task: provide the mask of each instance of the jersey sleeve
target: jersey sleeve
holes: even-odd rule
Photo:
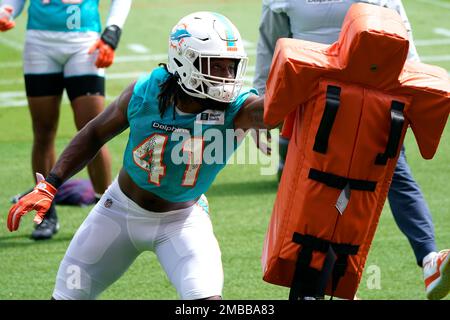
[[[138,112],[140,107],[143,103],[145,98],[145,93],[149,84],[150,78],[151,78],[151,74],[145,74],[139,78],[134,88],[132,96],[129,103],[127,112],[128,120],[129,120]]]
[[[158,100],[158,96],[160,92],[160,87],[162,83],[166,80],[169,74],[163,67],[157,67],[148,74],[145,74],[139,78],[139,79],[136,83],[128,108],[128,121],[134,116],[141,110],[143,106],[147,106],[145,113],[159,114],[158,107],[159,103]]]

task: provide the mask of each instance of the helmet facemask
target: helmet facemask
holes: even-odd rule
[[[221,102],[226,102],[228,103],[234,101],[237,97],[244,84],[244,79],[248,58],[245,57],[238,59],[234,56],[227,57],[223,55],[219,57],[215,55],[203,54],[190,48],[187,53],[196,57],[196,58],[192,65],[192,72],[190,77],[188,80],[192,90],[203,97],[212,99]],[[234,74],[234,78],[221,77],[212,74],[211,67],[211,61],[214,59],[229,59],[235,61]]]

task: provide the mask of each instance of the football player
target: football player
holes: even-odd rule
[[[41,177],[33,192],[23,197],[8,213],[8,227],[11,232],[18,229],[21,216],[34,209],[38,211],[34,221],[40,223],[61,183],[82,169],[106,142],[126,129],[130,129],[128,143],[124,154],[123,166],[119,174],[76,233],[59,267],[53,299],[93,299],[119,278],[143,251],[154,251],[168,277],[182,299],[220,299],[222,294],[223,276],[220,250],[210,221],[205,193],[238,145],[235,131],[265,128],[262,117],[264,99],[257,96],[254,89],[242,90],[247,58],[239,31],[225,16],[216,13],[198,12],[182,18],[173,29],[169,37],[168,65],[163,64],[128,87],[106,110],[81,129],[61,155],[45,180]],[[222,149],[216,151],[214,157],[221,156],[217,162],[207,158],[206,150],[219,141]]]
[[[97,0],[30,0],[28,10],[28,18],[25,45],[23,54],[25,86],[33,129],[32,170],[47,175],[55,162],[55,149],[54,145],[59,116],[59,111],[63,90],[66,89],[72,108],[77,129],[80,129],[104,109],[105,84],[104,69],[113,63],[115,50],[118,45],[122,29],[131,6],[131,0],[111,0],[109,15],[105,28],[100,35],[101,26]],[[104,192],[111,182],[111,161],[109,153],[105,145],[88,166],[88,172],[98,197]],[[15,26],[14,18],[20,14],[25,4],[26,0],[2,0],[0,8],[0,31],[7,31]],[[52,204],[43,223],[37,225],[31,236],[34,240],[50,239],[59,227],[55,208]]]

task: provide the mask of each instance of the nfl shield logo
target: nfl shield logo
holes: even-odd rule
[[[112,199],[108,198],[104,203],[104,205],[106,208],[110,208],[111,207],[113,203]]]

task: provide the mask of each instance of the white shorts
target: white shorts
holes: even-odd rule
[[[162,213],[151,212],[143,209],[123,194],[116,179],[108,189],[75,234],[60,265],[53,294],[54,299],[94,299],[121,276],[143,251],[154,251],[169,279],[176,289],[181,299],[201,299],[222,294],[223,282],[223,273],[220,248],[213,232],[211,221],[201,201],[189,208]]]
[[[24,65],[24,75],[39,74],[46,74],[63,73],[65,77],[91,75],[104,76],[104,69],[96,68],[95,63],[98,52],[92,54],[88,54],[89,49],[99,37],[98,33],[94,32],[59,32],[35,30],[27,30],[25,44],[23,55]]]

